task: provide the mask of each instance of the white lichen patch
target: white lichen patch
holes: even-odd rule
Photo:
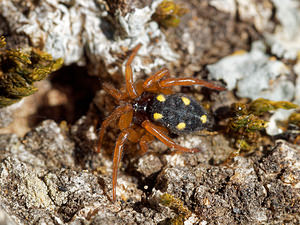
[[[162,0],[157,0],[152,2],[152,4],[149,8],[147,5],[144,9],[135,9],[132,13],[128,14],[123,17],[119,16],[120,25],[124,29],[126,33],[128,38],[122,40],[118,40],[117,45],[121,44],[130,48],[134,48],[140,42],[142,46],[137,55],[145,56],[149,56],[151,55],[155,57],[153,62],[145,64],[142,59],[137,57],[134,61],[132,65],[133,69],[137,71],[144,70],[148,74],[153,73],[152,68],[164,65],[168,61],[175,61],[180,57],[175,53],[174,53],[167,42],[165,37],[160,30],[157,23],[153,21],[151,21],[151,17],[154,13],[157,6]],[[156,45],[149,45],[151,39],[155,39],[160,40],[154,44]],[[123,67],[123,72],[125,67],[125,61]],[[116,45],[114,48],[119,49]],[[136,79],[135,75],[133,79]]]
[[[260,1],[254,0],[227,0],[223,1],[213,0],[208,3],[220,10],[229,13],[234,17],[238,12],[239,18],[243,21],[247,21],[253,23],[255,27],[258,31],[262,32],[266,39],[267,44],[271,47],[271,52],[277,56],[287,59],[295,59],[300,50],[300,1],[288,0],[284,1],[278,0],[264,0]],[[274,9],[275,7],[275,16],[279,23],[275,24],[272,20]],[[275,26],[275,33],[273,31]]]
[[[251,99],[264,98],[272,100],[285,100],[289,101],[292,100],[295,94],[295,88],[293,83],[289,79],[290,71],[286,65],[280,61],[270,57],[265,52],[265,46],[260,42],[254,42],[251,51],[240,54],[233,54],[222,59],[218,62],[207,67],[210,73],[209,76],[210,79],[222,80],[226,83],[229,90],[237,89],[237,95],[240,97],[246,97]]]
[[[294,69],[293,67],[294,71],[297,75],[296,81],[295,96],[295,103],[300,105],[300,54],[299,54],[297,63],[294,67]]]
[[[277,126],[278,122],[283,121],[287,121],[290,115],[298,109],[287,110],[279,109],[270,117],[268,125],[266,129],[267,134],[270,135],[276,135],[284,132],[281,127],[279,127]],[[295,92],[293,100],[293,102],[299,105],[300,105],[300,61],[299,59],[295,65],[294,64],[293,70],[296,74],[297,75],[295,87]]]
[[[275,33],[265,33],[266,41],[271,47],[272,53],[279,57],[282,57],[286,59],[296,59],[300,51],[300,2],[293,0],[287,0],[283,1],[279,0],[272,0],[273,3],[276,9],[276,18],[280,24],[276,26]]]
[[[55,58],[63,57],[66,66],[74,63],[81,65],[86,65],[86,55],[89,61],[93,66],[90,66],[90,73],[97,74],[103,69],[103,62],[110,73],[116,72],[118,68],[116,62],[119,54],[124,54],[124,50],[128,50],[140,43],[144,44],[142,48],[139,52],[139,55],[156,58],[153,62],[149,64],[142,63],[141,59],[137,58],[132,66],[134,71],[144,70],[148,73],[152,72],[152,68],[163,65],[168,61],[173,61],[177,59],[177,55],[171,50],[166,40],[164,35],[160,30],[156,22],[150,20],[157,6],[163,0],[154,0],[150,5],[140,9],[135,8],[123,16],[119,12],[119,17],[115,17],[117,25],[112,23],[109,18],[107,10],[103,3],[92,0],[83,0],[62,2],[58,0],[51,0],[39,1],[38,4],[28,3],[31,6],[25,14],[19,5],[17,0],[2,0],[0,3],[0,13],[6,20],[11,31],[27,36],[34,47],[41,47]],[[150,44],[152,39],[156,39],[155,44]]]
[[[288,118],[295,110],[290,110],[278,109],[270,118],[268,122],[269,122],[267,128],[266,126],[266,131],[268,135],[276,135],[282,133],[284,133],[283,132],[282,128],[278,127],[277,124],[280,121],[286,121]]]

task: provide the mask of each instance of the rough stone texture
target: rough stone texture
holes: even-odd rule
[[[259,224],[263,223],[272,224],[280,223],[282,221],[287,224],[296,224],[300,222],[299,207],[300,202],[299,175],[300,170],[299,161],[299,147],[292,146],[284,142],[277,142],[276,146],[268,152],[265,156],[251,158],[235,157],[234,162],[229,165],[223,166],[212,166],[200,164],[194,168],[186,167],[167,167],[159,174],[153,194],[154,196],[157,190],[169,193],[180,199],[201,218],[209,224],[227,224],[231,223],[236,224]]]
[[[215,148],[220,150],[221,136],[212,137],[211,143],[218,142],[217,146],[211,146],[196,154],[148,154],[138,159],[136,166],[132,167],[129,174],[121,169],[118,181],[118,198],[126,200],[120,203],[111,203],[111,167],[111,163],[102,163],[108,158],[90,158],[94,163],[99,160],[105,170],[82,170],[70,159],[74,159],[74,145],[67,135],[52,121],[46,121],[26,135],[22,140],[13,135],[0,135],[1,162],[0,167],[0,198],[1,206],[11,220],[19,224],[76,224],[80,223],[89,224],[156,224],[178,219],[179,210],[162,204],[162,195],[167,193],[183,203],[191,213],[185,221],[202,222],[206,222],[210,224],[221,223],[259,224],[264,223],[283,223],[296,224],[300,222],[299,208],[300,186],[300,148],[279,140],[275,145],[264,152],[258,152],[249,157],[238,156],[226,164],[213,165],[208,162],[219,162],[212,157],[222,154],[210,152]],[[131,163],[124,165],[129,168]],[[138,174],[144,175],[143,180]],[[227,144],[223,141],[223,148]],[[53,139],[54,135],[60,138]],[[156,142],[151,146],[157,146]]]
[[[135,155],[136,145],[128,144],[118,173],[117,202],[112,203],[112,153],[119,130],[114,123],[107,131],[101,154],[94,154],[98,124],[116,107],[111,97],[102,91],[94,91],[95,97],[88,111],[82,111],[82,117],[77,121],[57,123],[48,119],[19,138],[15,132],[0,135],[0,223],[7,224],[182,224],[300,224],[300,147],[282,141],[264,145],[252,152],[233,157],[235,151],[221,132],[211,135],[198,133],[171,138],[184,147],[197,147],[202,151],[191,154],[177,154],[158,141],[150,144],[148,154],[141,156]],[[164,64],[172,72],[171,76],[186,76],[207,77],[206,65],[217,62],[239,49],[249,51],[252,41],[263,37],[262,30],[272,34],[272,29],[277,26],[274,1],[248,1],[250,11],[245,10],[245,1],[199,1],[195,0],[182,2],[191,11],[182,17],[178,28],[161,28],[151,18],[159,1],[126,1],[122,0],[106,1],[58,1],[54,0],[39,1],[1,0],[0,5],[0,30],[9,36],[8,47],[22,47],[31,44],[49,49],[55,56],[63,56],[67,63],[87,64],[90,72],[96,73],[102,78],[118,85],[122,84],[121,66],[124,62],[129,49],[141,41],[144,45],[133,64],[134,71],[153,73],[152,69]],[[73,83],[69,80],[60,83],[62,88],[53,90],[54,81],[50,79],[49,96],[39,101],[31,101],[32,106],[41,105],[44,101],[57,106],[68,103],[72,109],[61,107],[67,114],[75,114],[78,94],[92,90],[98,81],[92,80],[80,91],[83,80],[74,75],[76,69],[86,77],[88,69],[76,67],[72,70],[62,70],[57,79],[64,79],[66,74],[79,83],[68,92]],[[237,100],[234,91],[219,94],[197,89],[194,95],[210,105],[214,115],[218,116],[218,110]],[[46,119],[57,112],[55,107],[48,107],[42,117]],[[291,72],[295,63],[275,59],[284,63]],[[294,84],[296,78],[292,71],[287,78]],[[184,93],[191,93],[189,88],[176,89]],[[269,51],[264,51],[266,62],[271,55]],[[7,123],[10,118],[5,116],[1,123]],[[134,79],[143,75],[139,72]],[[174,62],[168,66],[165,62]]]
[[[160,160],[159,157],[156,156],[151,154],[147,154],[140,158],[139,158],[137,167],[137,171],[141,173],[146,177],[148,177],[151,175],[160,171],[163,165]]]
[[[15,111],[22,105],[22,101],[18,103],[8,107],[2,108],[0,108],[0,128],[3,128],[9,125],[13,120]]]

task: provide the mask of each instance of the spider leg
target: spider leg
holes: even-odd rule
[[[124,149],[124,145],[129,136],[132,129],[130,128],[126,128],[128,129],[123,130],[118,137],[117,141],[116,142],[113,159],[113,172],[112,177],[113,195],[113,201],[117,200],[116,199],[116,194],[117,178],[118,170],[122,155],[123,149]]]
[[[106,129],[109,124],[117,119],[122,115],[125,113],[132,111],[132,106],[130,105],[124,105],[126,106],[121,106],[116,108],[102,123],[99,134],[99,136],[97,148],[97,153],[100,153],[103,137]]]
[[[167,76],[168,78],[169,74],[170,74],[168,69],[167,68],[163,68],[161,69],[144,81],[143,86],[144,89],[147,90],[149,89],[165,76]]]
[[[138,44],[133,50],[126,63],[125,72],[126,89],[131,99],[134,99],[139,96],[139,95],[136,90],[133,79],[132,69],[131,64],[133,60],[137,53],[137,52],[141,46],[141,44]]]
[[[127,112],[124,112],[124,114],[120,116],[119,123],[118,121],[118,125],[121,131],[122,130],[123,130],[129,127],[131,124],[133,117],[133,110],[131,110]]]
[[[183,86],[199,85],[212,89],[220,91],[222,91],[226,90],[225,88],[206,81],[195,78],[169,78],[159,81],[160,86],[163,87]]]
[[[170,148],[173,148],[179,151],[184,152],[198,152],[199,150],[195,148],[191,149],[183,147],[175,143],[171,138],[167,136],[163,130],[159,127],[155,125],[148,120],[146,120],[142,123],[142,127],[144,127],[147,131],[158,139]]]
[[[153,136],[148,133],[146,133],[146,134],[142,136],[139,142],[139,144],[141,148],[139,152],[137,153],[140,155],[144,155],[148,150],[148,143],[152,142],[155,139],[154,136]]]
[[[113,97],[119,101],[127,98],[128,97],[126,93],[123,93],[119,90],[113,87],[114,86],[108,83],[103,83],[103,85],[102,86],[105,91]]]

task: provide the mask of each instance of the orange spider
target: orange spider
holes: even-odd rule
[[[144,81],[140,80],[133,83],[133,78],[131,64],[135,56],[142,44],[138,44],[133,50],[126,64],[125,75],[125,79],[126,83],[125,90],[117,90],[110,84],[104,82],[103,88],[106,92],[116,99],[119,105],[103,122],[100,129],[97,150],[98,154],[101,148],[103,137],[107,126],[112,122],[119,119],[118,125],[121,131],[116,142],[113,159],[113,172],[112,176],[113,194],[113,202],[116,198],[117,174],[125,142],[128,140],[134,143],[139,142],[140,148],[140,153],[145,154],[148,149],[148,143],[152,142],[156,138],[169,147],[184,152],[196,152],[200,150],[196,149],[191,149],[183,147],[175,143],[168,135],[168,131],[177,134],[184,134],[204,129],[208,121],[208,114],[200,104],[194,98],[180,94],[173,94],[171,87],[176,86],[200,85],[212,89],[222,91],[224,88],[205,81],[194,78],[171,78],[161,79],[169,76],[169,71],[165,67]]]

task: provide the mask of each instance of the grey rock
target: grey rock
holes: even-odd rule
[[[293,146],[281,140],[266,156],[254,158],[235,157],[232,164],[225,166],[219,166],[199,165],[193,168],[185,167],[166,168],[160,173],[155,188],[164,193],[168,193],[180,199],[199,216],[210,224],[221,223],[259,224],[264,223],[279,223],[285,218],[287,223],[292,224],[300,223],[300,215],[296,212],[300,205],[299,196],[299,175],[300,171],[299,162],[299,147]]]

